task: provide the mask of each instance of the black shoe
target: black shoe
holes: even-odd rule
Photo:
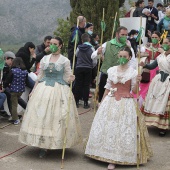
[[[84,108],[86,109],[90,108],[89,104],[87,103],[89,102],[84,102]]]
[[[79,102],[76,102],[76,107],[79,108]]]
[[[160,137],[164,137],[166,134],[166,130],[160,130],[159,135]]]
[[[47,149],[41,149],[39,154],[39,158],[45,158],[47,155]]]
[[[91,86],[91,88],[96,88],[96,84],[94,83],[92,83]]]
[[[22,119],[22,115],[18,115],[18,118],[21,120]]]

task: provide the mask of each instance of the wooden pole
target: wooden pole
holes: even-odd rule
[[[97,98],[98,98],[97,95],[98,97],[99,87],[98,83],[99,81],[99,77],[100,67],[102,54],[101,53],[98,63],[97,75],[96,80],[96,87],[94,97],[94,116],[96,112]],[[101,27],[101,34],[100,47],[102,47],[103,39],[103,35],[104,31]],[[103,7],[103,15],[102,20],[104,23],[104,14],[105,12]]]
[[[67,133],[69,121],[70,108],[72,97],[72,80],[70,84],[69,96],[68,105],[67,112],[66,121],[66,125],[64,137],[63,148],[62,152],[62,156],[61,169],[65,168],[64,167],[64,159],[66,146],[67,140]],[[75,36],[74,50],[73,61],[72,70],[72,74],[74,74],[75,61],[76,51],[77,43],[78,39],[78,35],[77,31]],[[77,28],[78,30],[79,23],[79,19],[77,19]]]
[[[137,169],[139,169],[140,159],[140,149],[139,134],[139,103],[138,105],[139,99],[139,83],[138,81],[137,88]],[[141,31],[141,36],[139,40],[139,45],[138,60],[138,75],[141,74],[140,71],[139,62],[140,64],[141,53],[140,48],[141,50],[141,41],[142,33]],[[142,29],[142,17],[140,17],[140,29]]]
[[[112,33],[111,39],[113,39],[114,34],[116,26],[117,14],[117,12],[116,12],[114,20],[114,23]]]

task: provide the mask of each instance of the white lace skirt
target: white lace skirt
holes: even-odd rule
[[[91,129],[89,138],[86,147],[85,154],[89,157],[102,161],[111,163],[122,164],[130,164],[132,165],[137,163],[137,120],[136,107],[134,99],[130,98],[122,98],[119,102],[113,97],[106,96],[98,110],[94,119]],[[148,136],[147,130],[144,121],[143,116],[141,121],[140,121],[139,125],[144,132],[140,133],[140,143],[143,148],[140,147],[141,158],[140,163],[146,163],[148,157],[152,155],[152,151],[147,149],[150,148],[149,144],[145,141],[145,137]],[[142,146],[143,142],[145,144]],[[140,112],[140,116],[142,116],[141,114]]]
[[[34,146],[42,148],[51,149],[61,149],[63,146],[63,141],[65,133],[68,103],[69,93],[69,86],[63,85],[56,83],[54,87],[46,86],[44,82],[38,84],[35,90],[28,103],[24,116],[20,131],[19,137],[19,141],[27,145]],[[66,147],[69,148],[82,142],[80,123],[78,116],[78,114],[73,95],[72,96],[69,117],[68,131],[67,136],[67,142]]]

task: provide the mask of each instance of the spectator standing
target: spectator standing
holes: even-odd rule
[[[165,15],[163,12],[163,6],[160,2],[159,4],[158,2],[157,7],[159,20],[155,22],[158,24],[164,17]]]
[[[151,33],[156,30],[157,23],[156,25],[155,20],[158,21],[159,20],[158,11],[153,5],[154,5],[154,0],[148,0],[148,6],[144,7],[146,8],[151,12],[145,16],[147,16],[147,28],[150,32],[151,30]]]
[[[138,31],[136,30],[131,30],[128,35],[129,36],[128,40],[129,40],[136,56],[137,52],[137,45],[139,45],[138,41],[137,43],[136,40],[138,33]]]
[[[142,11],[144,7],[144,0],[138,0],[136,3],[136,8],[133,14],[133,17],[139,17],[143,16]]]
[[[168,37],[170,37],[170,9],[167,9],[166,12],[165,17],[158,23],[157,27],[157,31],[162,32],[165,30],[166,31],[168,31]]]
[[[75,32],[77,28],[77,26],[75,26],[71,28],[71,35],[69,39],[68,46],[68,57],[70,61],[72,67],[73,60],[74,50],[74,42],[72,41],[75,34]],[[79,40],[77,44],[78,45],[82,44],[81,38],[82,34],[86,33],[85,32],[86,22],[86,18],[83,16],[79,16],[78,15],[77,20],[79,20],[78,33],[78,40]]]

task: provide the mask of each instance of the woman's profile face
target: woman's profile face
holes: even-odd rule
[[[31,54],[34,54],[35,53],[35,49],[30,47],[29,46],[29,50]]]

